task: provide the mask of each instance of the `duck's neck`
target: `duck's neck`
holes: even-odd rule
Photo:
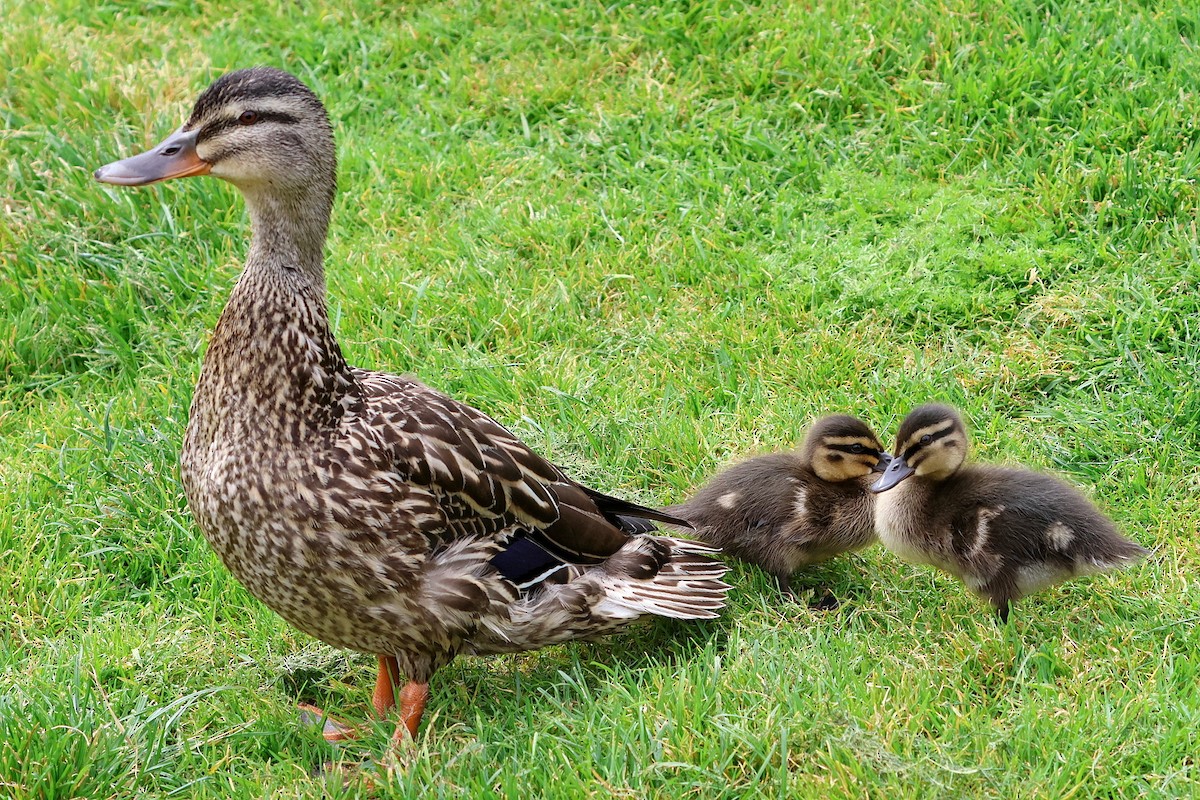
[[[356,391],[356,383],[330,328],[326,306],[323,253],[330,206],[323,196],[289,200],[245,191],[253,232],[246,265],[221,316],[209,346],[193,406],[193,424],[207,429],[201,438],[243,435],[242,427],[250,425],[268,446],[317,434],[340,419]]]
[[[316,190],[296,196],[257,191],[252,189],[243,189],[252,226],[252,238],[247,260],[246,273],[275,270],[290,273],[296,283],[316,293],[323,308],[325,300],[325,284],[323,268],[323,256],[331,208],[331,198]]]

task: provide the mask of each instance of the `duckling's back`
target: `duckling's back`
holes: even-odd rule
[[[1107,571],[1128,564],[1149,552],[1126,537],[1078,489],[1052,476],[1027,470],[987,466],[969,466],[937,484],[929,499],[925,523],[930,532],[944,531],[953,557],[967,566],[964,577],[978,591],[982,585],[1000,580],[1014,600],[1071,577]]]
[[[866,492],[865,479],[836,482],[823,481],[804,465],[799,455],[789,452],[759,456],[735,465],[714,477],[686,502],[666,510],[688,521],[696,528],[692,535],[719,547],[722,551],[754,564],[782,578],[805,566],[870,544],[874,538],[870,495]]]

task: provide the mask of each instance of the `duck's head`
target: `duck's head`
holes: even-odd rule
[[[832,415],[817,420],[806,435],[802,449],[802,458],[822,481],[840,482],[863,477],[874,471],[884,471],[892,457],[884,451],[883,446],[870,427],[857,418],[846,415]]]
[[[176,132],[147,152],[105,165],[95,172],[96,179],[109,184],[139,186],[170,179],[210,174],[233,183],[247,196],[266,192],[282,198],[299,195],[326,194],[331,202],[336,164],[333,136],[326,112],[318,97],[296,77],[284,71],[266,66],[235,71],[219,78],[200,95],[187,121]]]
[[[953,407],[937,404],[928,404],[916,408],[905,417],[898,431],[894,458],[882,476],[871,488],[873,492],[882,492],[892,488],[911,475],[942,481],[958,470],[965,460],[967,449],[967,434],[960,415]]]

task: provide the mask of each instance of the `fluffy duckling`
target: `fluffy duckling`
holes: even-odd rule
[[[991,602],[1002,622],[1007,622],[1011,604],[1023,597],[1074,577],[1103,572],[1133,563],[1149,552],[1125,536],[1075,488],[1053,477],[1023,469],[964,464],[968,438],[958,411],[945,405],[931,404],[918,407],[905,418],[897,435],[895,456],[881,478],[870,488],[880,495],[875,507],[875,525],[881,543],[906,562],[931,564],[961,579],[969,589]]]
[[[848,414],[823,417],[811,426],[799,451],[766,454],[738,463],[714,477],[685,503],[664,510],[693,524],[693,535],[740,559],[756,565],[775,576],[782,593],[791,594],[791,576],[804,566],[850,551],[861,549],[874,542],[873,512],[874,498],[868,491],[871,472],[883,472],[891,458],[869,426]]]

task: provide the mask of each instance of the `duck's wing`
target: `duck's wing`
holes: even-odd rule
[[[365,423],[379,438],[391,461],[391,468],[432,506],[421,516],[429,522],[422,531],[432,539],[448,542],[463,537],[495,536],[494,566],[518,585],[553,571],[556,566],[598,564],[609,558],[627,542],[629,532],[611,518],[617,514],[635,516],[652,511],[580,486],[487,415],[409,378],[362,371],[358,372],[374,422]]]
[[[608,495],[587,487],[581,487],[605,517],[613,524],[627,533],[634,534],[652,533],[658,530],[653,522],[659,522],[690,530],[694,527],[687,521],[665,510],[655,509]]]

